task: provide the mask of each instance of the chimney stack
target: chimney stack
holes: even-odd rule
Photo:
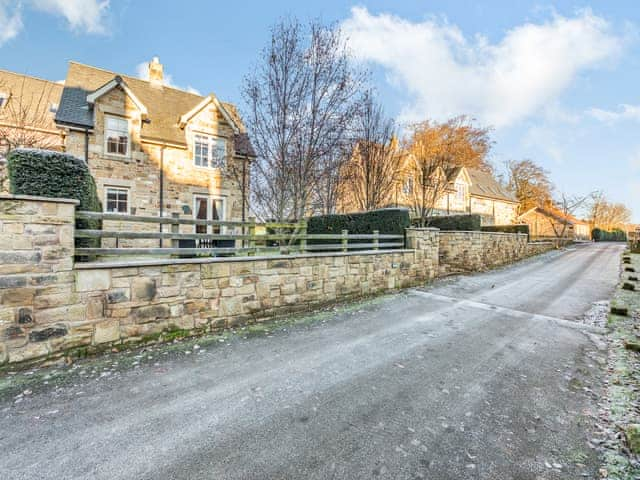
[[[162,86],[164,82],[163,77],[163,66],[160,62],[158,57],[156,55],[148,65],[149,81],[155,86]]]

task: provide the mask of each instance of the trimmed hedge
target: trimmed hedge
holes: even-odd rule
[[[614,241],[627,242],[627,237],[626,233],[622,230],[618,229],[611,231],[607,231],[597,228],[593,228],[591,235],[593,240],[597,242],[598,241]]]
[[[429,220],[428,227],[433,227],[445,231],[479,231],[481,228],[481,216],[477,214],[472,214],[468,215],[461,215],[441,216],[433,217]]]
[[[59,198],[67,198],[79,200],[78,210],[102,212],[102,207],[97,194],[95,182],[83,160],[68,154],[53,151],[30,149],[15,149],[10,152],[7,159],[10,192],[14,194]],[[102,229],[101,220],[86,220],[76,219],[76,228],[89,229]],[[76,246],[81,247],[100,246],[100,239],[76,239]]]
[[[518,224],[514,225],[490,225],[481,227],[481,231],[490,232],[513,233],[523,233],[529,235],[529,225],[525,224]]]
[[[391,208],[377,210],[361,213],[325,215],[310,217],[307,223],[307,232],[310,234],[341,234],[342,230],[348,230],[349,234],[371,234],[374,230],[378,230],[380,234],[390,234],[405,235],[405,229],[410,226],[410,219],[408,209]],[[308,244],[327,244],[336,243],[339,241],[333,240],[312,240]],[[363,240],[354,240],[355,244]]]

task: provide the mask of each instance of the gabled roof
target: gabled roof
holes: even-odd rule
[[[203,109],[210,104],[213,104],[223,116],[227,122],[233,129],[236,134],[240,132],[240,127],[236,124],[236,120],[229,114],[226,109],[217,98],[214,94],[210,94],[201,101],[201,102],[188,112],[181,116],[179,120],[179,124],[182,128],[196,115]]]
[[[148,110],[147,115],[150,120],[149,124],[144,124],[142,131],[143,138],[185,145],[185,132],[179,125],[180,117],[190,112],[205,101],[206,97],[167,86],[154,86],[148,81],[125,75],[121,75],[102,69],[70,61],[66,80],[56,119],[56,123],[84,128],[93,128],[93,115],[91,106],[87,99],[91,94],[110,84],[116,77],[120,77],[133,96]],[[219,102],[223,116],[237,129],[234,139],[236,155],[256,156],[235,108],[232,104]]]
[[[511,193],[504,189],[491,173],[471,168],[466,168],[467,171],[471,180],[470,193],[473,196],[481,197],[513,203],[518,203],[517,199]]]
[[[63,88],[62,84],[0,69],[0,93],[8,94],[9,98],[0,110],[0,119],[4,113],[7,121],[11,121],[10,109],[14,106],[29,110],[28,115],[34,116],[33,120],[38,123],[37,127],[56,132],[56,126],[54,120],[54,114],[48,111],[51,104],[59,105]]]
[[[534,207],[521,214],[517,219],[521,219],[533,213],[538,213],[542,215],[553,219],[561,223],[565,223],[569,225],[577,225],[575,224],[589,225],[587,221],[581,220],[574,216],[570,214],[566,214],[553,206],[543,207]]]
[[[118,74],[110,81],[93,92],[87,95],[87,103],[91,105],[95,104],[96,101],[110,91],[118,87],[123,89],[143,115],[147,115],[148,111],[146,107],[131,90],[123,79]]]

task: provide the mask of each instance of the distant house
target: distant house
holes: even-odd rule
[[[46,102],[51,108],[45,131],[58,139],[59,148],[85,160],[96,181],[98,192],[105,212],[152,216],[167,216],[174,214],[189,218],[213,220],[243,220],[248,212],[247,200],[249,163],[256,157],[242,122],[234,105],[220,101],[213,92],[204,96],[168,86],[164,81],[162,64],[155,57],[148,65],[148,81],[71,61],[63,85],[9,72],[0,72],[0,111],[4,110],[21,96],[32,104],[31,98],[45,91]],[[200,233],[217,233],[220,227],[204,226],[183,226]],[[138,228],[157,229],[157,225],[149,224]]]
[[[56,127],[55,118],[63,88],[63,84],[2,70],[0,70],[0,160],[4,158],[9,149],[19,147],[42,147],[53,150],[62,150],[64,146],[64,133]]]
[[[483,225],[506,225],[516,223],[518,201],[512,194],[505,190],[491,174],[477,169],[457,166],[453,166],[442,170],[440,173],[447,183],[446,187],[435,203],[433,215],[437,216],[463,214],[480,214]],[[409,176],[405,175],[396,194],[396,205],[411,208],[412,204],[413,191],[416,183],[414,179]]]
[[[557,238],[562,237],[577,240],[589,240],[591,237],[591,231],[589,222],[579,219],[572,215],[566,214],[551,205],[543,207],[534,207],[520,215],[518,218],[518,223],[525,223],[529,225],[529,230],[531,238]]]

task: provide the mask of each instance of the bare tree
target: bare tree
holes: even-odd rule
[[[8,93],[9,97],[0,108],[0,148],[6,152],[19,148],[59,149],[61,145],[60,135],[55,132],[52,123],[51,101],[53,85],[43,82],[45,86],[37,92],[29,91],[26,87],[26,78],[23,77],[20,83],[12,88],[5,82],[0,81],[0,91]]]
[[[623,229],[630,222],[631,216],[631,211],[623,204],[609,202],[603,192],[596,192],[592,197],[589,207],[589,216],[591,228],[600,228],[606,231],[611,231],[618,228]]]
[[[412,134],[407,144],[407,155],[404,170],[406,176],[403,188],[405,196],[409,198],[411,206],[420,226],[424,227],[429,225],[431,219],[436,210],[439,199],[448,191],[450,172],[457,166],[454,154],[458,138],[450,135],[434,135],[432,124],[429,121],[412,125]]]
[[[249,131],[258,155],[252,171],[252,205],[258,216],[282,221],[302,218],[312,210],[320,181],[340,153],[355,111],[355,100],[365,78],[354,69],[339,28],[328,27],[314,21],[306,27],[295,20],[282,20],[272,28],[271,42],[262,54],[262,63],[246,78],[243,93],[249,112],[246,117]]]
[[[353,210],[366,211],[387,206],[391,203],[394,191],[400,172],[401,160],[395,139],[395,126],[393,120],[386,117],[381,106],[375,102],[372,92],[367,90],[360,99],[354,126],[353,142],[349,160],[342,165],[340,189],[341,195],[341,206],[343,210]]]
[[[544,205],[552,196],[553,186],[548,176],[548,172],[531,160],[526,159],[519,161],[513,160],[506,162],[507,174],[507,188],[515,195],[519,202],[519,213],[521,214],[533,207]]]
[[[553,208],[557,210],[555,215],[548,217],[548,219],[556,237],[559,239],[565,239],[569,230],[569,226],[573,223],[574,215],[580,208],[584,206],[593,195],[593,193],[591,194],[582,196],[578,195],[569,195],[564,192],[561,192],[559,198],[556,200]]]

